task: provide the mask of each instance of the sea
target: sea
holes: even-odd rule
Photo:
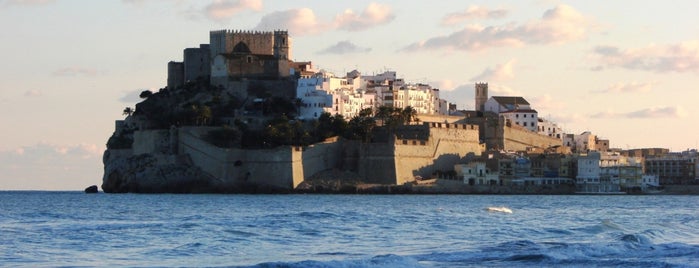
[[[358,267],[699,267],[699,196],[653,196],[509,195],[254,195],[88,194],[78,192],[0,191],[0,267]]]

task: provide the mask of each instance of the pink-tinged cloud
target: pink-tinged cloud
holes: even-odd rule
[[[30,91],[26,91],[24,94],[25,97],[38,97],[43,95],[43,93],[41,91],[37,90],[28,90]]]
[[[316,34],[330,29],[330,26],[326,23],[319,21],[313,11],[308,8],[302,8],[300,9],[295,9],[275,12],[265,15],[254,29],[268,31],[282,29],[286,29],[294,36],[299,36]]]
[[[486,82],[491,81],[500,81],[509,80],[514,78],[514,66],[516,63],[516,59],[512,59],[507,62],[503,64],[499,64],[492,68],[488,68],[478,75],[470,79],[472,81],[482,81]]]
[[[236,15],[244,11],[248,10],[257,11],[261,11],[263,6],[261,0],[215,0],[204,8],[205,13],[208,18],[214,21],[221,22],[225,22],[229,20]]]
[[[463,29],[446,36],[435,37],[409,45],[401,50],[408,51],[433,50],[477,51],[497,47],[515,47],[534,44],[539,45],[566,43],[584,38],[591,27],[591,21],[571,7],[566,5],[560,5],[555,8],[546,11],[541,19],[535,20],[522,24],[510,24],[495,26],[468,25]]]
[[[635,82],[623,83],[619,82],[611,85],[604,89],[600,90],[592,91],[594,93],[639,93],[648,92],[652,90],[652,88],[658,83],[652,82]]]
[[[505,85],[493,83],[488,83],[488,90],[489,96],[522,96],[521,92],[514,89]]]
[[[624,49],[612,46],[599,46],[594,48],[592,52],[592,59],[598,63],[592,70],[598,71],[607,68],[621,68],[633,70],[639,70],[655,72],[695,72],[699,71],[699,40],[692,40],[675,44],[659,45],[650,45],[645,47]]]
[[[566,107],[566,104],[562,101],[554,99],[551,95],[545,94],[540,96],[536,96],[532,98],[527,99],[531,104],[532,108],[536,109],[540,114],[540,116],[545,116],[549,113],[554,114],[562,110]]]
[[[625,113],[620,113],[612,111],[607,111],[591,115],[592,118],[628,118],[633,119],[656,118],[682,118],[687,116],[689,114],[681,107],[674,107],[666,106],[664,107],[653,107]]]
[[[493,9],[493,10],[480,6],[474,5],[469,7],[465,10],[461,12],[456,12],[447,14],[442,18],[441,25],[448,26],[457,24],[467,20],[478,19],[498,19],[506,17],[509,11],[505,9]]]
[[[98,75],[99,73],[97,70],[88,68],[78,67],[67,67],[56,70],[52,74],[55,76],[84,76],[93,77]]]
[[[334,23],[336,28],[341,30],[352,31],[361,31],[380,25],[386,24],[392,21],[395,17],[390,6],[376,3],[370,3],[364,11],[360,14],[355,13],[353,10],[349,9],[345,10],[342,14],[336,15]]]
[[[317,18],[313,10],[308,8],[293,9],[289,10],[275,12],[265,15],[254,29],[267,31],[281,29],[287,29],[292,35],[298,36],[318,34],[330,30],[361,31],[380,25],[385,24],[393,20],[395,16],[392,12],[390,6],[372,3],[360,14],[356,14],[351,10],[347,10],[343,13],[336,16],[333,22],[323,21]]]
[[[360,47],[349,41],[341,41],[320,51],[319,54],[335,54],[342,55],[347,54],[366,53],[370,52],[371,48],[364,47]]]

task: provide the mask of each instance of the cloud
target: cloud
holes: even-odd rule
[[[25,97],[38,97],[43,95],[43,93],[41,91],[37,90],[28,90],[30,91],[26,91],[24,94]]]
[[[560,44],[581,39],[585,37],[591,24],[589,20],[571,7],[566,5],[560,5],[555,8],[546,11],[541,19],[535,20],[522,24],[509,24],[498,26],[492,26],[468,25],[463,29],[448,35],[435,37],[412,44],[402,49],[404,51],[439,50],[477,51],[497,47],[515,47],[533,44]]]
[[[465,10],[461,12],[456,12],[447,14],[442,18],[441,25],[447,26],[457,24],[463,21],[473,19],[497,19],[506,17],[509,11],[505,9],[497,9],[491,10],[485,7],[478,6],[476,5],[472,5]]]
[[[520,92],[509,87],[504,85],[499,84],[489,83],[488,86],[488,90],[489,96],[522,96],[521,92]]]
[[[474,110],[474,97],[475,93],[473,84],[463,84],[458,86],[454,86],[453,82],[446,80],[444,82],[440,82],[445,84],[447,86],[440,86],[440,93],[440,98],[445,99],[448,101],[457,105],[457,109],[462,110]],[[441,90],[441,89],[446,88],[445,90]]]
[[[559,100],[555,100],[552,96],[548,94],[543,95],[534,97],[528,99],[531,104],[532,108],[536,109],[540,114],[543,112],[554,112],[562,110],[566,107],[565,103]]]
[[[450,91],[456,89],[457,86],[456,85],[454,81],[447,79],[443,80],[437,81],[432,81],[428,83],[434,86],[442,91]]]
[[[260,30],[267,31],[281,29],[287,29],[292,35],[297,36],[318,34],[330,30],[361,31],[390,22],[395,18],[389,6],[374,3],[370,3],[366,9],[361,14],[357,14],[350,10],[345,10],[345,12],[336,16],[332,23],[319,20],[312,9],[304,8],[273,12],[262,17],[262,18],[254,30]]]
[[[151,88],[139,88],[141,89],[137,89],[130,91],[122,91],[124,95],[118,100],[123,103],[133,104],[141,102],[143,99],[140,98],[140,94],[144,91],[149,90],[153,92],[157,92],[158,90],[159,89]]]
[[[261,0],[214,0],[213,2],[207,5],[204,9],[204,15],[211,20],[221,23],[226,22],[236,15],[246,10],[261,11],[263,6]]]
[[[591,115],[592,118],[627,118],[631,119],[656,118],[682,118],[687,116],[689,114],[681,107],[674,107],[667,106],[663,107],[655,107],[624,113],[619,113],[612,111],[607,111]]]
[[[623,83],[619,82],[611,85],[604,89],[600,90],[592,91],[594,93],[636,93],[649,92],[655,86],[656,82],[648,82],[644,83],[638,82]]]
[[[494,68],[488,68],[478,75],[470,79],[472,81],[499,81],[508,80],[514,78],[514,74],[513,69],[516,63],[516,59],[512,59],[507,62],[503,64],[499,64]]]
[[[55,76],[84,76],[93,77],[98,75],[100,73],[96,70],[87,68],[79,67],[67,67],[56,70],[52,74]]]
[[[348,31],[361,31],[376,26],[391,22],[395,17],[390,6],[376,3],[370,3],[364,11],[360,14],[356,14],[353,10],[349,9],[345,10],[342,14],[336,15],[334,23],[336,28]]]
[[[43,5],[52,4],[56,2],[55,0],[8,0],[4,1],[4,6],[36,6]]]
[[[655,72],[695,72],[699,71],[699,40],[692,40],[675,44],[659,45],[649,45],[645,47],[638,48],[622,49],[618,47],[610,46],[597,46],[592,51],[591,58],[598,63],[592,70],[600,70],[614,67],[633,70],[639,70]]]
[[[29,146],[24,146],[8,150],[0,150],[0,174],[0,189],[32,189],[63,190],[67,189],[80,190],[89,185],[101,183],[101,156],[104,151],[104,147],[93,144],[57,145],[43,142]]]
[[[336,44],[319,51],[319,54],[344,54],[363,53],[371,52],[371,48],[359,47],[349,41],[341,41]]]
[[[297,36],[316,34],[331,28],[327,23],[320,22],[316,17],[315,13],[310,8],[302,8],[300,9],[295,9],[275,12],[265,15],[254,29],[267,31],[281,29],[287,29],[292,35]]]

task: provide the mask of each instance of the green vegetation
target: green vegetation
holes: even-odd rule
[[[384,106],[374,110],[370,108],[365,109],[348,121],[341,115],[321,114],[318,119],[305,121],[295,120],[302,103],[300,99],[290,99],[271,95],[269,90],[260,85],[254,84],[250,87],[248,93],[253,94],[244,101],[237,98],[221,87],[212,87],[206,79],[195,80],[177,88],[162,88],[156,93],[146,90],[140,94],[143,101],[137,104],[135,110],[128,107],[123,110],[123,114],[129,117],[134,116],[151,128],[156,129],[168,129],[172,126],[218,126],[222,127],[211,131],[204,137],[208,142],[222,148],[272,148],[285,145],[304,146],[323,141],[328,138],[339,136],[348,139],[371,142],[374,130],[377,126],[393,130],[396,126],[408,124],[416,120],[416,112],[411,106],[401,109]],[[108,148],[130,148],[133,141],[130,135],[114,135],[108,142]]]

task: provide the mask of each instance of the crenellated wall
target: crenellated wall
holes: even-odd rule
[[[454,165],[461,162],[463,158],[469,154],[480,155],[485,149],[483,145],[479,144],[478,131],[478,127],[474,125],[439,123],[431,123],[424,123],[429,126],[429,140],[401,139],[395,139],[395,159],[396,179],[395,183],[399,185],[414,180],[416,176],[420,176],[424,178],[428,178],[436,171],[444,171],[453,170]]]

